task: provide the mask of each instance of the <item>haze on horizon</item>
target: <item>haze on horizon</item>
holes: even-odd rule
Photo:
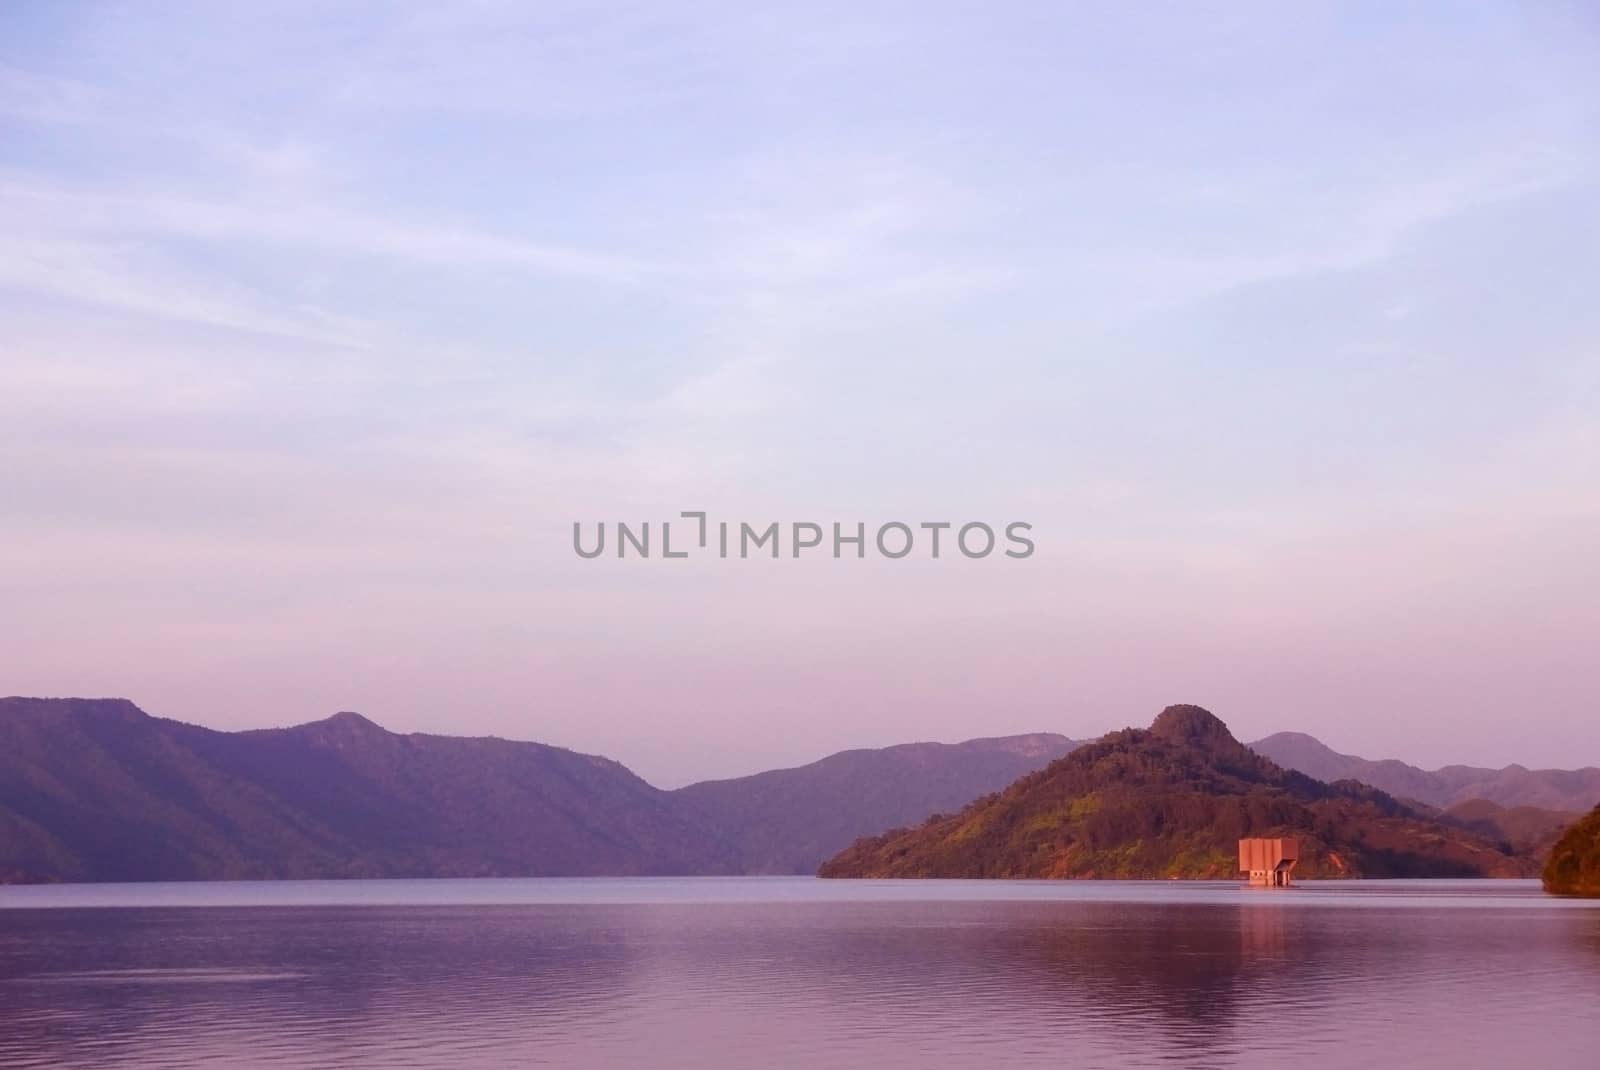
[[[486,4],[8,4],[0,13],[0,648],[0,694],[128,696],[150,712],[228,729],[294,723],[353,708],[392,729],[529,738],[614,757],[662,787],[804,762],[845,747],[1038,731],[1090,737],[1188,701],[1216,711],[1240,739],[1303,730],[1348,753],[1440,764],[1600,765],[1600,300],[1600,20],[1586,4],[1256,5],[1135,11],[1120,5],[816,5],[783,14],[732,4]],[[1027,561],[583,561],[571,553],[572,522],[660,521],[691,508],[736,521],[1031,521],[1038,552]]]

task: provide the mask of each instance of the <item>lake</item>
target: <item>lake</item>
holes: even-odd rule
[[[1600,903],[1549,898],[1526,881],[1329,882],[1269,891],[1220,882],[822,881],[806,878],[281,882],[0,887],[0,1065],[8,1067],[503,1067],[1149,1067],[1468,1067],[1502,1065],[1593,1070],[1600,1062]]]

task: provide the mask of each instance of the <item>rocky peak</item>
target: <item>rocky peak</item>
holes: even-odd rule
[[[1186,704],[1168,706],[1152,723],[1150,730],[1153,735],[1178,744],[1213,749],[1223,745],[1234,747],[1240,746],[1220,719],[1202,707]]]
[[[382,733],[386,731],[379,725],[362,715],[352,711],[341,711],[325,719],[322,724],[328,728],[349,732],[371,732]]]

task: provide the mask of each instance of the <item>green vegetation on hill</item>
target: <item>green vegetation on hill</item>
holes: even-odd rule
[[[1532,874],[1532,860],[1455,823],[1445,822],[1373,788],[1354,782],[1326,784],[1274,764],[1237,742],[1218,718],[1196,706],[1173,706],[1164,711],[1147,730],[1127,729],[1078,749],[999,793],[976,801],[957,814],[859,841],[820,867],[825,877],[975,877],[1226,878],[1236,876],[1237,840],[1245,836],[1294,836],[1300,841],[1299,877],[1515,876]]]
[[[1569,828],[1552,849],[1543,871],[1543,884],[1547,891],[1557,894],[1591,897],[1600,897],[1600,805]]]

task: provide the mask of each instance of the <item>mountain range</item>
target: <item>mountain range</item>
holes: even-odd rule
[[[148,715],[126,700],[0,700],[0,880],[120,881],[193,879],[710,873],[736,872],[737,860],[723,841],[683,815],[667,796],[616,762],[535,743],[391,733],[353,712],[290,728],[225,733]]]
[[[843,752],[803,767],[663,792],[612,760],[536,743],[389,732],[355,712],[289,728],[224,732],[148,715],[128,700],[0,698],[0,881],[108,881],[263,878],[812,873],[820,862],[857,838],[998,789],[1075,745],[1062,736],[1036,735]]]
[[[1324,781],[1351,779],[1375,786],[1395,796],[1443,808],[1480,798],[1507,808],[1528,806],[1557,811],[1586,811],[1600,802],[1600,769],[1592,766],[1574,770],[1532,769],[1516,764],[1497,769],[1455,765],[1429,771],[1395,760],[1372,760],[1339,753],[1308,734],[1284,731],[1250,743],[1250,748],[1280,764]]]
[[[537,743],[390,732],[354,712],[288,728],[225,732],[148,715],[126,699],[0,699],[0,882],[317,877],[808,873],[858,839],[960,809],[975,799],[999,791],[1085,745],[1057,734],[1038,734],[845,751],[806,765],[662,791],[614,761]],[[1541,854],[1575,815],[1481,802],[1432,815],[1456,828]],[[1521,779],[1541,793],[1570,774],[1546,770]]]
[[[811,874],[827,858],[862,835],[919,820],[934,812],[959,808],[976,797],[1000,789],[1082,744],[1057,734],[1032,734],[970,740],[960,744],[918,743],[841,752],[802,767],[770,771],[740,778],[697,783],[671,793],[694,816],[733,844],[743,872],[757,874]]]
[[[1001,792],[978,800],[954,815],[936,815],[919,826],[863,839],[823,865],[818,874],[827,877],[1010,878],[1223,878],[1237,875],[1237,840],[1246,836],[1293,837],[1299,841],[1298,875],[1309,877],[1527,876],[1536,871],[1536,861],[1505,844],[1356,781],[1323,782],[1280,766],[1235,740],[1220,719],[1198,706],[1168,706],[1147,729],[1127,729],[1077,749]]]

